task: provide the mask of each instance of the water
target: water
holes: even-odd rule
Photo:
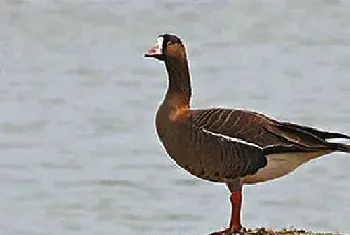
[[[209,183],[194,178],[176,166],[165,154],[157,139],[154,129],[154,114],[166,88],[166,78],[163,66],[154,61],[144,59],[143,54],[154,42],[158,34],[165,32],[176,32],[186,42],[193,76],[194,107],[220,106],[258,110],[277,118],[350,134],[350,54],[350,18],[348,1],[270,1],[258,2],[236,1],[205,1],[192,2],[175,0],[163,1],[58,1],[2,0],[0,4],[0,202],[0,234],[23,235],[46,234],[102,235],[113,234],[205,234],[225,227],[229,216],[228,192],[222,185]],[[349,233],[350,194],[350,156],[346,154],[332,154],[304,166],[285,178],[245,189],[243,217],[244,225],[249,227],[262,226],[281,228],[291,225],[314,230]]]

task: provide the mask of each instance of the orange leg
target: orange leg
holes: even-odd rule
[[[231,213],[231,218],[229,228],[232,231],[236,232],[240,231],[242,227],[241,222],[241,213],[242,197],[242,193],[240,192],[232,192],[230,199],[232,208]]]
[[[241,221],[241,211],[242,199],[242,195],[241,191],[237,192],[232,192],[230,198],[232,208],[231,211],[231,217],[229,225],[229,228],[219,232],[215,232],[209,235],[231,235],[231,234],[236,232],[240,232],[242,228]]]

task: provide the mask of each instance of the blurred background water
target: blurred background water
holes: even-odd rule
[[[9,235],[60,234],[71,235],[144,234],[204,234],[226,227],[230,211],[227,189],[222,185],[209,183],[196,179],[177,167],[167,156],[159,143],[154,130],[154,114],[165,92],[167,81],[163,65],[143,58],[143,53],[153,45],[158,34],[166,32],[175,32],[186,42],[192,71],[194,95],[193,107],[220,106],[251,109],[266,113],[276,118],[350,134],[350,13],[350,1],[243,1],[182,1],[178,0],[156,1],[106,1],[0,0],[0,234]],[[350,233],[350,170],[350,154],[333,154],[307,164],[285,178],[245,189],[243,213],[244,225],[248,227],[264,226],[278,228],[291,226],[321,231]]]

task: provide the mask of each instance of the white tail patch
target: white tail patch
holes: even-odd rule
[[[241,139],[235,138],[225,135],[209,131],[203,128],[202,129],[204,132],[212,135],[215,136],[228,140],[228,141],[240,143],[251,146],[261,149],[263,148],[259,146],[259,145],[245,141]]]
[[[320,152],[293,153],[270,154],[266,156],[267,160],[267,165],[263,168],[259,169],[257,173],[253,175],[250,175],[243,177],[243,182],[246,184],[252,184],[266,181],[282,177],[293,171],[301,165],[307,162],[312,159],[317,158],[330,152],[328,151],[318,151]]]
[[[326,142],[333,143],[337,143],[346,144],[350,144],[350,140],[349,139],[341,138],[331,138],[326,140],[328,141]]]

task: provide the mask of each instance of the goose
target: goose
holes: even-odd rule
[[[301,165],[311,160],[333,152],[350,152],[350,146],[342,143],[327,142],[331,139],[336,138],[350,139],[349,135],[333,132],[325,132],[312,127],[286,122],[278,121],[263,114],[252,111],[220,108],[190,109],[191,93],[191,82],[188,62],[184,43],[178,36],[170,34],[164,34],[157,37],[155,46],[146,52],[144,56],[156,59],[164,63],[168,76],[168,87],[163,101],[160,105],[156,114],[156,130],[159,138],[169,156],[180,166],[196,177],[209,181],[225,183],[230,191],[231,216],[228,228],[221,231],[212,233],[212,235],[223,235],[244,230],[241,221],[242,187],[246,185],[269,181],[286,175]]]

